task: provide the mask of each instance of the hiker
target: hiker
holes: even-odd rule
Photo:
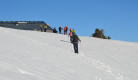
[[[53,33],[57,33],[56,28],[54,28],[53,31]]]
[[[72,33],[75,33],[75,30],[73,28]]]
[[[41,32],[43,32],[42,23],[40,26]]]
[[[62,29],[60,25],[59,30],[60,35],[61,33],[61,29]]]
[[[46,23],[44,27],[44,32],[46,32],[47,27]]]
[[[68,27],[66,26],[65,25],[64,31],[64,35],[67,34]]]
[[[66,29],[64,26],[64,36],[66,33],[66,31],[65,33]]]
[[[42,23],[42,28],[44,32],[44,25]]]
[[[74,48],[74,52],[77,53],[78,53],[78,40],[81,42],[80,38],[75,34],[77,33],[73,33],[71,43],[73,44]]]
[[[68,27],[66,25],[66,35],[67,33]]]
[[[70,27],[70,31],[68,37],[70,36],[70,43],[72,39],[72,29]]]

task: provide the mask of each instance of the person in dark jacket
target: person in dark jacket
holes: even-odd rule
[[[53,31],[53,33],[57,33],[56,28],[54,28]]]
[[[59,30],[60,35],[61,33],[61,29],[62,29],[60,25]]]
[[[80,38],[75,34],[77,33],[73,33],[72,38],[71,44],[72,42],[74,47],[74,52],[77,53],[78,53],[78,41],[82,42],[81,41]]]

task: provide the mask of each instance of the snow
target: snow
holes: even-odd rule
[[[50,33],[46,32],[29,31],[12,29],[8,28],[4,28],[0,27],[0,80],[138,80],[138,43],[128,42],[113,40],[106,40],[97,38],[89,37],[81,37],[79,36],[81,40],[81,45],[79,42],[79,54],[75,54],[72,50],[73,50],[73,46],[69,43],[69,39],[67,35]]]

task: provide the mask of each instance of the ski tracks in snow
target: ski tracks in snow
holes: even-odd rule
[[[81,52],[80,55],[82,56],[83,60],[81,60],[88,64],[92,64],[91,65],[96,67],[97,69],[101,70],[107,74],[111,75],[115,77],[115,80],[125,80],[125,79],[122,75],[122,74],[118,72],[121,72],[116,69],[112,68],[111,67],[111,66],[102,62],[88,57],[83,54],[83,52]],[[102,51],[102,54],[104,52],[106,48],[109,43],[106,43]],[[119,48],[119,54],[121,51],[119,47],[116,43],[117,47],[118,48]],[[99,78],[99,80],[100,80],[100,79]],[[101,80],[102,80],[102,79],[101,78]]]
[[[110,65],[104,63],[94,59],[90,58],[86,56],[81,52],[82,53],[80,53],[82,57],[84,62],[92,65],[93,66],[94,66],[98,69],[104,71],[105,73],[116,77],[116,79],[114,80],[125,80],[123,76],[119,73],[113,71],[116,71],[116,69],[111,68]],[[102,79],[101,78],[101,80],[102,80]]]
[[[83,54],[84,53],[80,51],[80,54],[82,61],[86,63],[96,67],[97,69],[101,70],[107,74],[111,75],[115,77],[115,80],[125,80],[123,76],[119,73],[116,72],[117,70],[110,67],[111,66],[102,62],[88,57]],[[48,44],[35,40],[28,37],[23,36],[18,34],[19,35],[12,33],[14,32],[11,32],[4,30],[6,34],[9,34],[21,39],[22,39],[26,41],[27,40],[33,43],[33,44],[42,45],[48,45]],[[39,76],[25,71],[21,69],[17,68],[20,72],[25,74],[34,75],[44,79],[44,78]],[[106,48],[106,47],[108,44],[107,42],[105,46],[104,47],[104,48],[102,52],[104,52]],[[66,51],[70,52],[67,50],[66,50]],[[55,47],[57,46],[52,46]],[[103,79],[98,79],[101,80]],[[57,48],[59,48],[58,46]]]

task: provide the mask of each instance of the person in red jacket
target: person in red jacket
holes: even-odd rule
[[[68,27],[66,25],[66,35],[67,33]]]
[[[64,36],[66,33],[66,28],[64,26]]]
[[[66,25],[64,29],[64,34],[67,34],[68,27]]]

